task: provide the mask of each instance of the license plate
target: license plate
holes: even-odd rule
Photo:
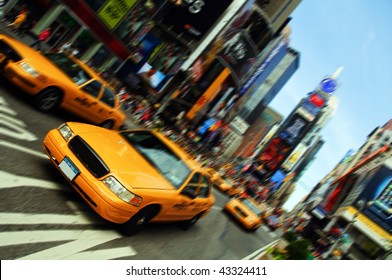
[[[71,160],[66,157],[65,157],[58,166],[59,166],[59,168],[67,178],[71,181],[73,181],[75,178],[80,172]]]
[[[2,63],[6,57],[4,54],[0,53],[0,63]]]

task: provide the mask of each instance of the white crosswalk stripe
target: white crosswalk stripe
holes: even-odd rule
[[[18,213],[6,213],[2,212],[4,213],[0,213],[0,225],[23,225],[46,224],[65,224],[69,225],[84,224],[96,224],[100,221],[94,221],[87,216],[83,215],[74,215],[52,214],[40,214]]]
[[[23,244],[29,244],[45,242],[56,242],[64,240],[67,243],[60,245],[25,256],[19,259],[77,259],[90,257],[90,259],[104,259],[117,258],[125,256],[135,255],[136,251],[130,246],[107,251],[107,249],[102,250],[95,250],[88,252],[82,252],[96,246],[122,237],[120,234],[113,230],[106,231],[102,230],[47,230],[43,231],[19,231],[18,232],[12,231],[0,233],[0,246],[7,246]],[[109,255],[104,255],[106,251]],[[114,253],[119,253],[119,255],[115,255]],[[74,240],[67,242],[69,240]]]

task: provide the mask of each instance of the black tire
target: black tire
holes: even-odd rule
[[[109,119],[104,121],[98,126],[108,129],[112,129],[114,125],[114,121]]]
[[[202,212],[196,215],[192,218],[189,220],[182,222],[181,221],[181,226],[184,230],[188,230],[196,224],[196,222],[200,219],[204,212]]]
[[[137,213],[128,221],[123,224],[120,225],[120,230],[123,234],[128,236],[133,235],[142,230],[157,213],[157,209],[153,207],[148,207],[142,209]]]
[[[55,88],[48,88],[43,90],[35,96],[34,97],[34,104],[37,109],[43,112],[46,112],[53,111],[58,108],[62,100],[63,95],[61,91]]]

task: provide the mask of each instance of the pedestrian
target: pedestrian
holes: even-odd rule
[[[66,42],[59,48],[58,52],[60,53],[64,53],[69,54],[71,50],[72,43],[69,41],[67,42]]]
[[[28,14],[28,10],[24,8],[24,9],[21,10],[16,17],[13,22],[7,25],[9,27],[14,31],[19,31],[19,30],[24,22],[26,21]]]
[[[45,29],[44,29],[38,36],[37,40],[29,46],[33,47],[37,46],[39,51],[42,47],[41,44],[46,41],[51,34],[51,28],[49,27]]]
[[[79,49],[78,48],[75,48],[71,51],[71,55],[77,57],[79,53]]]

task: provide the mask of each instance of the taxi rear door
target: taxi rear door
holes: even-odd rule
[[[79,106],[83,113],[87,115],[86,118],[91,121],[96,123],[100,123],[106,119],[110,119],[113,114],[116,103],[115,96],[104,84],[97,80],[93,80],[88,83],[81,86],[80,90],[82,94],[74,100]]]
[[[193,217],[202,211],[206,201],[204,197],[205,193],[200,193],[200,187],[202,183],[204,176],[197,172],[196,171],[186,185],[178,191],[178,195],[176,197],[167,213],[168,218],[175,220],[184,220],[189,219]]]

